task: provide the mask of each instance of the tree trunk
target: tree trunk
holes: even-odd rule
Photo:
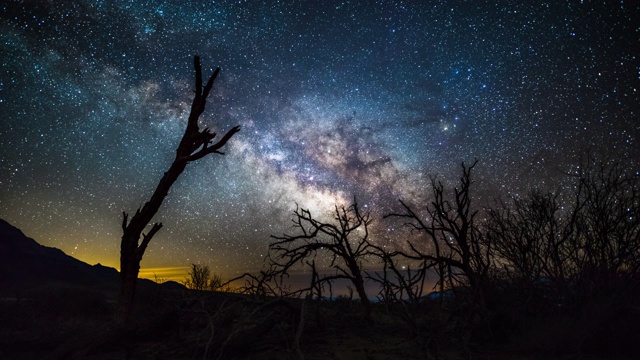
[[[361,275],[357,277],[356,276],[356,280],[354,284],[356,288],[356,290],[360,298],[360,301],[363,307],[365,314],[366,318],[370,320],[371,318],[371,304],[368,298],[365,290],[364,283],[362,276]]]
[[[352,281],[355,287],[358,294],[365,313],[366,318],[369,320],[371,319],[371,304],[366,293],[364,283],[364,279],[358,265],[354,260],[353,263],[349,264],[350,270],[353,276]]]
[[[220,69],[216,69],[203,88],[202,83],[202,78],[200,61],[199,56],[194,56],[194,65],[196,76],[196,84],[195,95],[185,131],[176,152],[176,156],[168,171],[164,173],[150,199],[141,209],[139,208],[128,223],[128,213],[123,212],[121,251],[120,264],[120,293],[117,323],[125,328],[129,326],[134,302],[134,298],[141,261],[148,244],[152,238],[162,227],[162,223],[154,223],[150,230],[146,234],[142,233],[159,209],[172,186],[186,167],[188,162],[197,160],[211,153],[224,154],[219,151],[235,133],[241,129],[237,126],[231,129],[218,142],[212,143],[216,135],[207,128],[200,130],[198,120],[205,108],[206,100]]]
[[[119,298],[118,319],[121,325],[129,324],[131,315],[133,311],[133,305],[134,298],[140,266],[138,262],[122,259],[121,260],[120,282],[121,284]],[[126,255],[130,252],[121,250],[121,258]],[[123,243],[132,243],[132,241],[123,239]]]

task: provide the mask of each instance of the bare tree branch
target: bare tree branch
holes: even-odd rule
[[[164,173],[151,197],[135,214],[130,220],[127,213],[123,212],[120,269],[121,273],[120,320],[123,325],[128,322],[132,304],[141,261],[149,243],[153,237],[162,227],[162,223],[155,223],[147,234],[143,234],[144,229],[150,222],[159,209],[172,186],[186,167],[188,162],[197,160],[209,154],[214,153],[223,154],[219,150],[240,130],[239,126],[233,127],[217,142],[212,145],[212,141],[216,135],[207,128],[200,130],[198,123],[200,115],[204,112],[207,98],[220,69],[217,68],[207,82],[204,88],[202,88],[202,71],[199,56],[194,56],[195,79],[196,87],[187,126],[176,151],[176,156],[168,171]]]
[[[373,254],[373,249],[369,239],[368,227],[371,222],[370,215],[360,213],[356,199],[349,207],[335,207],[334,214],[334,222],[326,223],[316,220],[308,209],[296,208],[293,219],[294,227],[299,233],[293,235],[285,234],[281,236],[272,236],[275,241],[270,244],[269,249],[272,255],[272,263],[277,267],[280,274],[287,274],[294,265],[301,264],[312,264],[315,270],[315,261],[307,261],[314,258],[321,252],[329,255],[331,259],[330,267],[335,270],[335,274],[327,276],[318,276],[317,282],[327,282],[337,279],[347,279],[354,285],[363,305],[367,317],[370,317],[370,303],[364,287],[364,278],[361,263],[366,256]]]

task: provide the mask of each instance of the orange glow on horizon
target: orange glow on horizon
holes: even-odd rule
[[[188,276],[189,266],[176,266],[174,267],[159,267],[141,268],[139,274],[139,278],[143,278],[148,279],[154,281],[175,281],[179,283],[183,283]]]

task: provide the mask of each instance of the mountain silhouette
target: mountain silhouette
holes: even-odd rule
[[[59,249],[41,245],[31,238],[25,236],[23,232],[0,218],[0,296],[4,297],[9,296],[13,297],[30,290],[47,287],[68,286],[92,288],[113,296],[117,294],[119,283],[119,274],[117,270],[100,264],[90,265],[64,253]],[[141,279],[139,285],[146,286],[156,285],[151,280]],[[174,282],[168,282],[167,286],[182,286]]]

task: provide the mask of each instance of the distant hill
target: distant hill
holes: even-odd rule
[[[117,294],[119,274],[116,269],[97,264],[93,266],[67,255],[59,249],[40,245],[35,240],[24,235],[22,231],[0,218],[0,297],[12,297],[33,289],[55,286],[75,286],[96,289],[113,295]],[[155,283],[149,280],[141,280],[141,286],[151,286]],[[181,286],[173,281],[164,286]]]

